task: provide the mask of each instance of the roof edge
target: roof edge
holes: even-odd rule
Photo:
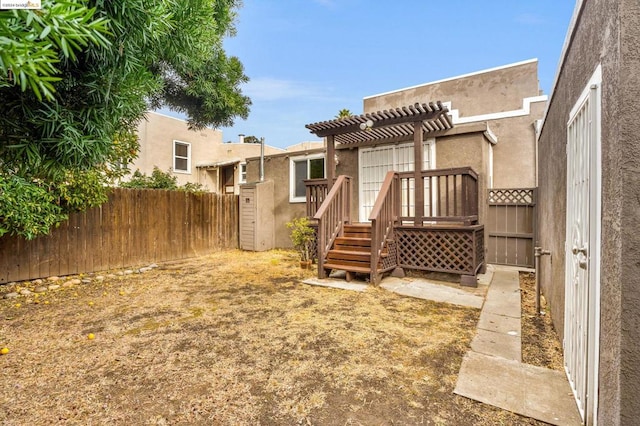
[[[482,70],[447,78],[420,84],[377,94],[363,97],[363,100],[374,98],[421,87],[450,81],[496,71],[509,68],[523,65],[531,63],[537,63],[539,59],[535,58],[491,68]]]

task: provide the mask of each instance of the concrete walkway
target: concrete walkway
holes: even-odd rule
[[[564,372],[523,364],[521,354],[521,305],[518,269],[489,266],[487,274],[478,276],[478,289],[465,288],[419,278],[401,278],[385,277],[380,284],[382,288],[407,296],[482,309],[477,328],[477,333],[471,344],[471,350],[464,356],[454,393],[459,395],[555,425],[580,425],[581,421],[576,404]],[[370,284],[362,281],[346,282],[342,275],[320,280],[315,278],[303,281],[304,283],[354,291],[366,291]]]
[[[464,356],[454,393],[510,411],[556,425],[581,425],[581,420],[569,385],[564,372],[532,366],[521,362],[521,307],[518,271],[498,268],[495,269],[478,324],[477,334],[471,344],[471,350]]]

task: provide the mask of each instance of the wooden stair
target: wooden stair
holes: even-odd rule
[[[324,268],[329,271],[334,269],[346,271],[347,281],[351,281],[356,273],[367,274],[371,273],[371,224],[352,224],[344,226],[344,236],[336,238],[332,249],[328,252]]]

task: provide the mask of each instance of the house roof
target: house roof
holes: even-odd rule
[[[195,166],[198,168],[211,168],[222,167],[242,162],[242,159],[238,158],[233,158],[227,160],[215,162],[206,162],[200,163]]]
[[[453,124],[448,114],[448,108],[438,101],[434,103],[418,103],[403,107],[321,122],[305,125],[310,131],[319,137],[334,136],[335,143],[351,144],[369,141],[398,140],[405,140],[413,137],[415,122],[421,122],[422,131],[426,133],[445,130],[453,128]]]

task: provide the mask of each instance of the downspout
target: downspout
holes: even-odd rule
[[[551,252],[548,250],[544,250],[540,247],[534,247],[535,271],[535,283],[536,299],[535,297],[536,314],[540,315],[541,311],[541,305],[540,301],[541,297],[540,280],[540,257],[546,255],[551,255]]]
[[[260,155],[260,165],[259,178],[260,182],[264,182],[264,137],[261,137],[260,142],[261,146]]]

